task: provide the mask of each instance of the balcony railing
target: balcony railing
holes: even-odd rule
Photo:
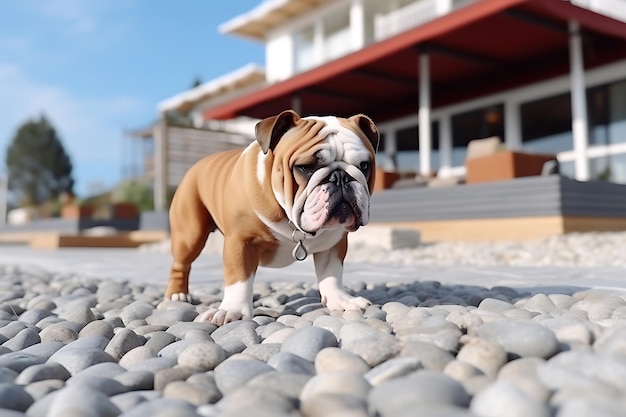
[[[449,13],[453,7],[453,0],[420,0],[395,10],[385,15],[376,15],[374,23],[375,35],[375,40],[379,41],[423,24],[445,14]]]
[[[626,0],[570,0],[571,3],[579,7],[588,9],[596,13],[605,15],[620,21],[626,22]]]

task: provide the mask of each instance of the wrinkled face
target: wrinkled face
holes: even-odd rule
[[[370,195],[368,181],[374,168],[374,152],[372,146],[359,130],[347,120],[330,117],[311,117],[300,119],[306,126],[297,126],[286,134],[276,147],[277,159],[273,162],[281,164],[279,171],[290,169],[291,175],[275,176],[272,182],[275,195],[290,219],[298,229],[314,234],[318,230],[344,228],[348,231],[353,231],[369,222],[369,207]],[[301,129],[307,129],[304,138],[291,139],[287,136],[302,135]],[[291,186],[284,182],[293,177]],[[298,140],[298,146],[292,146],[294,140]],[[283,154],[286,149],[292,150]]]

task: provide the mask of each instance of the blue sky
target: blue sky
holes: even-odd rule
[[[123,154],[130,146],[123,144],[123,130],[142,127],[155,120],[157,103],[190,87],[196,76],[205,82],[250,63],[264,64],[264,50],[262,44],[228,35],[221,35],[217,28],[220,24],[258,5],[262,0],[217,1],[213,0],[22,0],[16,1],[0,0],[0,176],[4,171],[6,149],[20,124],[45,112],[55,127],[72,159],[77,193],[82,196],[117,183],[121,177]]]

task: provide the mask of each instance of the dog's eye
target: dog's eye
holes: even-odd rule
[[[365,173],[366,172],[370,169],[370,164],[368,161],[364,161],[362,162],[361,162],[359,167],[361,171]]]
[[[313,164],[305,164],[303,165],[296,165],[295,168],[301,173],[305,175],[312,175],[315,170],[315,165]]]

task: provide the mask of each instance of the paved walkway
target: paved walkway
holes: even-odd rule
[[[381,264],[348,264],[345,270],[345,282],[360,281],[376,283],[407,282],[433,280],[446,284],[463,284],[487,287],[506,286],[528,289],[532,291],[555,290],[569,292],[584,288],[603,288],[613,291],[626,292],[626,268],[542,267],[522,267],[500,266],[487,267],[471,266],[404,266]],[[34,250],[24,246],[0,245],[0,264],[39,268],[51,271],[74,272],[96,277],[156,283],[162,282],[165,287],[170,266],[171,258],[169,254],[140,251],[136,249],[67,248],[55,250]],[[312,259],[280,269],[259,268],[257,281],[305,281],[314,280],[314,271]],[[191,287],[222,281],[222,266],[220,257],[209,255],[202,255],[194,264],[191,277]]]

